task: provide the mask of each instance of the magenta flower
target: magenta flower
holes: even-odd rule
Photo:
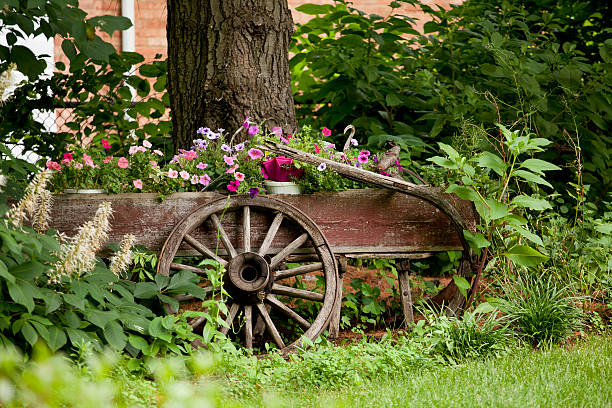
[[[323,136],[327,136],[325,137],[331,136],[331,130],[326,127],[325,126],[322,130],[322,131]]]
[[[324,171],[326,168],[326,163],[321,163],[317,168],[318,171]]]
[[[125,169],[126,168],[130,165],[129,164],[128,160],[124,157],[120,157],[117,162],[118,167],[121,168]]]
[[[196,165],[196,168],[201,169],[202,169],[202,170],[207,168],[209,164],[200,162]]]
[[[358,158],[359,163],[360,163],[364,164],[368,162],[368,156],[364,155],[359,155]]]
[[[364,151],[360,151],[359,154],[361,156],[366,156],[366,157],[370,156],[371,153],[367,150],[362,150]]]
[[[335,149],[336,145],[335,147],[335,144],[331,144],[331,143],[327,145],[326,148],[329,149],[333,149],[331,150]]]
[[[258,159],[264,156],[264,154],[261,150],[254,148],[253,148],[248,151],[248,153],[249,157],[254,160]]]
[[[250,187],[249,190],[249,195],[252,200],[259,192],[259,188],[255,187]]]
[[[257,125],[253,125],[248,128],[248,134],[251,135],[256,135],[259,131],[259,127]]]
[[[199,182],[201,185],[208,186],[211,180],[210,176],[209,176],[206,174],[203,175],[199,177]]]
[[[247,129],[249,128],[249,116],[246,116],[246,117],[243,123],[243,127]]]
[[[111,146],[108,140],[102,139],[101,142],[104,148],[106,149],[110,149],[111,147]]]
[[[234,181],[230,181],[230,182],[227,186],[228,191],[235,192],[237,191],[237,187],[239,186],[240,182],[236,180],[232,180]]]
[[[140,189],[142,189],[143,185],[141,179],[135,179],[137,180],[133,180],[133,184],[135,188]]]
[[[188,180],[190,175],[189,174],[187,171],[183,170],[184,171],[179,172],[179,174],[184,180]]]
[[[73,160],[73,156],[72,153],[64,153],[62,162],[67,163]]]
[[[168,172],[168,177],[171,178],[176,179],[178,176],[178,171],[177,171],[173,169],[169,169]]]
[[[277,136],[280,137],[282,136],[282,128],[277,126],[276,126],[272,128],[272,133]]]

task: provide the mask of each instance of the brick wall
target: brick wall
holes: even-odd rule
[[[147,59],[151,59],[157,54],[167,55],[165,30],[167,13],[166,0],[135,0],[135,9],[136,51],[144,55]],[[87,12],[89,17],[106,14],[121,15],[121,2],[117,0],[80,0],[80,7]],[[384,16],[389,15],[391,10],[388,5],[392,0],[353,0],[353,6],[369,13],[374,13]],[[295,7],[305,3],[332,4],[332,0],[287,0],[292,11],[294,22],[299,23],[305,23],[311,17],[295,11]],[[420,29],[426,20],[423,12],[412,6],[404,6],[398,10],[402,13],[419,19],[416,29]],[[426,4],[431,6],[438,5],[448,8],[450,4],[460,4],[462,0],[422,0]],[[55,61],[67,61],[61,49],[61,40],[55,39]],[[119,50],[121,49],[121,34],[117,33],[111,40],[115,47]],[[104,38],[109,39],[105,34]]]

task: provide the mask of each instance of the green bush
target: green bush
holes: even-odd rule
[[[506,314],[514,329],[524,341],[535,347],[547,346],[561,342],[583,327],[581,319],[583,314],[578,304],[582,299],[578,297],[571,296],[571,286],[561,286],[550,276],[524,276],[518,275],[512,284],[505,287],[505,298],[499,306]]]

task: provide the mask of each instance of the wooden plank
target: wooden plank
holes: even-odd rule
[[[424,200],[388,190],[372,189],[325,192],[306,195],[270,195],[298,208],[311,218],[327,238],[333,251],[339,254],[405,253],[456,250],[463,249],[456,230],[444,213]],[[155,251],[159,250],[176,224],[199,206],[223,196],[215,193],[174,193],[159,203],[156,194],[65,194],[55,196],[51,217],[52,228],[73,236],[80,225],[92,218],[101,201],[110,201],[114,211],[109,242],[119,242],[126,233],[136,234],[136,243]],[[251,229],[251,247],[258,248],[270,226],[273,217],[256,216],[257,209],[250,207]],[[472,230],[475,224],[475,213],[471,203],[443,193],[444,198],[458,211]],[[242,222],[243,214],[228,213],[226,223],[228,237],[237,245],[242,244],[243,229]],[[268,253],[277,253],[295,238],[288,227],[279,230]],[[201,228],[197,228],[189,234],[209,248],[217,247],[213,237],[207,237]],[[194,250],[185,245],[184,250]]]

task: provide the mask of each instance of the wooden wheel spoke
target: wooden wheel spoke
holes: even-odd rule
[[[278,331],[273,323],[271,318],[263,303],[257,303],[257,307],[264,320],[269,333],[273,338],[278,347],[281,349],[285,348],[285,345]]]
[[[323,269],[323,262],[314,263],[297,267],[295,268],[282,271],[277,271],[276,273],[275,280],[279,280],[291,277],[300,275],[311,272],[317,271]]]
[[[195,318],[189,322],[189,325],[193,328],[195,328],[199,326],[206,321],[206,317],[204,316],[200,316],[196,318]]]
[[[282,213],[278,212],[276,215],[265,237],[261,247],[259,251],[259,255],[262,256],[266,255],[269,250],[273,240],[281,224],[284,217]]]
[[[229,237],[223,228],[221,224],[219,219],[216,214],[210,214],[210,218],[219,235],[222,242],[225,248],[228,252],[231,258],[237,257],[237,253],[230,241]]]
[[[207,271],[204,269],[188,265],[186,265],[178,263],[171,263],[170,265],[170,269],[181,270],[185,270],[193,272],[197,274],[207,276]]]
[[[225,320],[225,322],[228,326],[229,327],[224,327],[220,330],[222,334],[227,335],[232,323],[238,312],[240,307],[238,303],[233,303],[230,308],[229,312]]]
[[[250,252],[251,243],[250,230],[250,207],[246,205],[243,209],[243,242],[244,252]]]
[[[184,234],[183,240],[195,249],[204,255],[208,256],[208,257],[213,259],[223,266],[223,267],[227,267],[228,262],[221,258],[189,234]]]
[[[294,288],[274,283],[271,292],[275,294],[291,297],[320,302],[324,301],[324,295],[319,293],[301,289]]]
[[[296,312],[287,306],[275,297],[274,295],[268,294],[266,298],[266,301],[286,316],[296,321],[304,330],[308,330],[311,326],[309,322]]]
[[[270,268],[274,268],[283,260],[294,251],[303,245],[308,239],[308,234],[303,232],[300,236],[290,243],[271,259],[270,264]]]
[[[244,310],[245,322],[245,347],[249,349],[253,348],[253,320],[252,305],[246,305]]]

